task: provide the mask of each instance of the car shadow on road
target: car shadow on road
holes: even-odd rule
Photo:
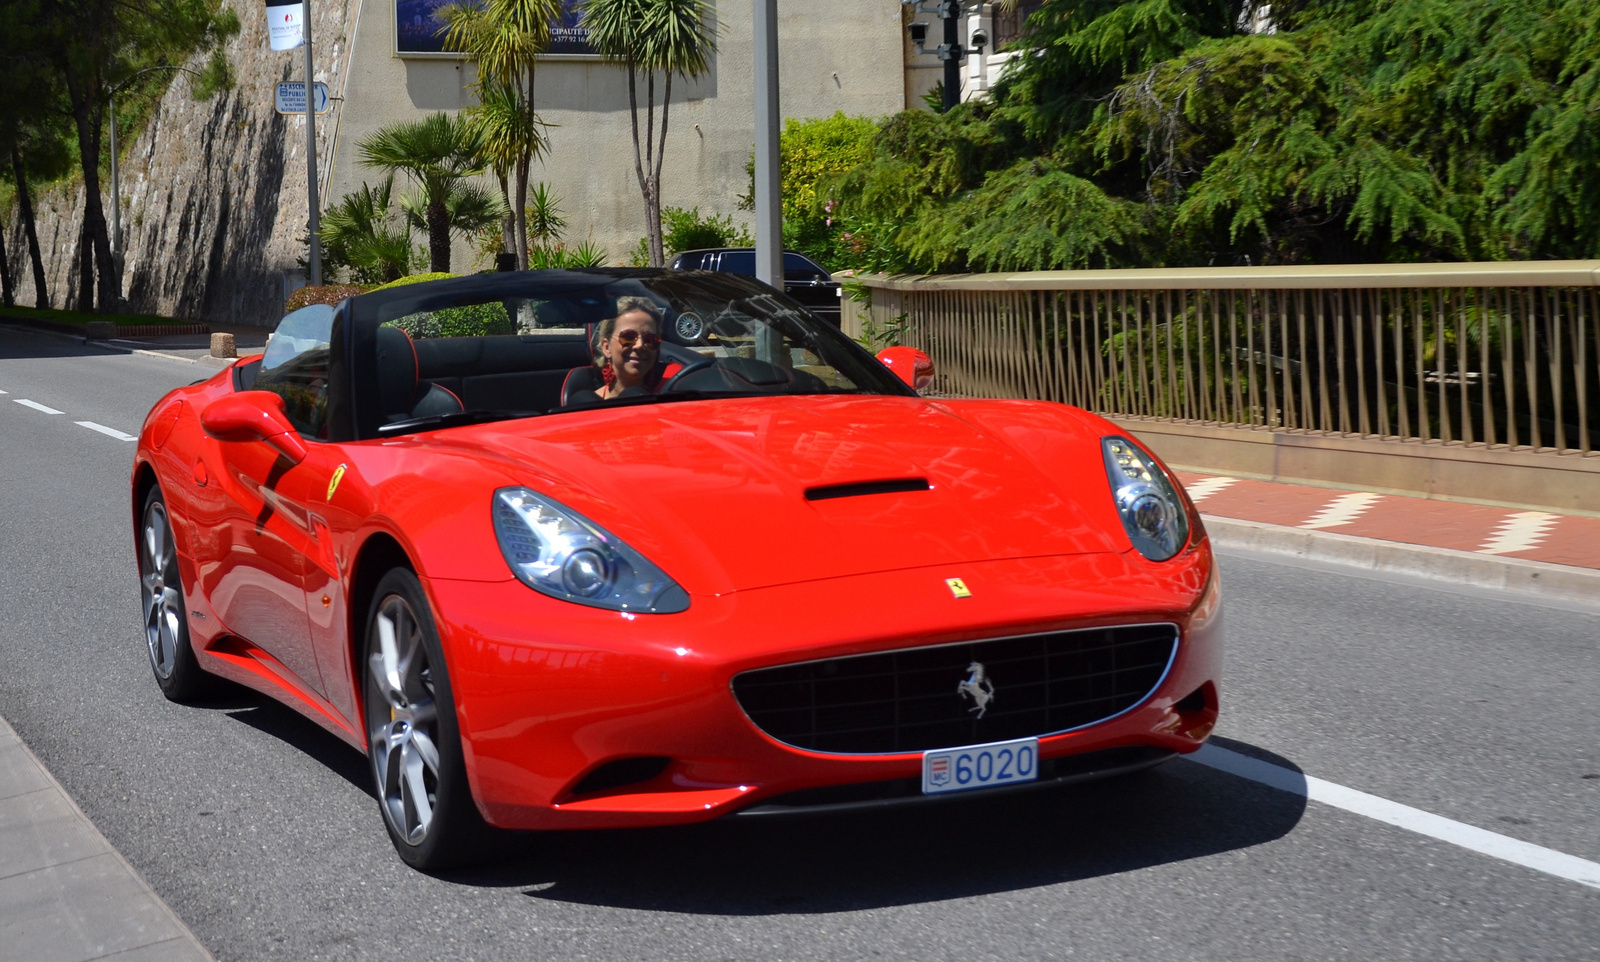
[[[321,764],[365,793],[375,798],[365,758],[358,752],[297,712],[273,699],[240,685],[225,681],[209,699],[195,706],[221,711],[234,720],[275,738]]]
[[[522,888],[530,899],[696,914],[743,915],[831,913],[985,895],[1154,868],[1258,845],[1284,836],[1300,821],[1306,799],[1281,792],[1187,761],[1179,760],[1136,775],[1055,789],[884,811],[803,816],[733,818],[682,828],[529,835],[513,860],[444,877],[463,885]],[[1249,745],[1216,738],[1219,745],[1298,771],[1291,762]]]

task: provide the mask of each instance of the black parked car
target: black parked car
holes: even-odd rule
[[[803,255],[788,250],[784,254],[784,291],[821,319],[837,327],[841,324],[841,287],[827,271]],[[707,270],[755,276],[755,254],[753,248],[717,248],[687,251],[679,254],[668,264],[669,268],[685,270]]]

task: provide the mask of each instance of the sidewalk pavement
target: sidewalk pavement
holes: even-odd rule
[[[1203,514],[1294,528],[1328,531],[1358,537],[1600,570],[1600,519],[1529,510],[1345,490],[1178,471],[1179,478]]]
[[[89,821],[4,719],[0,717],[0,960],[39,962],[139,962],[213,960],[209,952]]]
[[[113,339],[105,342],[119,347],[197,362],[216,368],[231,364],[233,359],[218,359],[210,356],[210,335],[160,335]],[[272,329],[267,328],[211,324],[212,333],[229,333],[234,334],[237,352],[241,357],[263,352]]]
[[[1285,483],[1183,471],[1176,472],[1200,510],[1214,544],[1449,582],[1465,586],[1512,590],[1553,600],[1591,606],[1600,605],[1600,518]]]

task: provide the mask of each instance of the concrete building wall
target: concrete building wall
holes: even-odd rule
[[[643,204],[635,173],[625,70],[597,60],[549,59],[538,69],[536,108],[550,125],[550,151],[531,176],[550,184],[561,199],[571,243],[591,238],[609,252],[611,263],[624,262],[644,232]],[[779,0],[781,108],[786,117],[809,118],[845,114],[882,117],[908,106],[902,5],[896,0]],[[674,81],[662,186],[663,204],[747,219],[735,200],[749,189],[748,164],[753,144],[754,91],[751,0],[718,0],[714,5],[718,44],[709,73],[695,82]],[[382,175],[359,164],[356,144],[381,126],[436,110],[457,111],[472,104],[473,65],[451,58],[400,57],[394,53],[394,0],[360,0],[324,206]],[[459,270],[472,268],[471,251],[458,241],[451,265]]]

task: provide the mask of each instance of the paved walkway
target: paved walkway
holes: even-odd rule
[[[1309,530],[1322,530],[1351,536],[1600,570],[1600,519],[1543,512],[1231,477],[1179,471],[1179,477],[1203,514]]]
[[[4,719],[0,717],[0,959],[33,962],[144,962],[213,959],[199,941],[87,819]]]
[[[117,346],[146,350],[218,366],[232,363],[231,359],[220,360],[209,357],[210,335],[163,335],[114,340],[109,343]],[[238,355],[243,356],[264,352],[270,328],[211,324],[212,332],[234,333]]]

